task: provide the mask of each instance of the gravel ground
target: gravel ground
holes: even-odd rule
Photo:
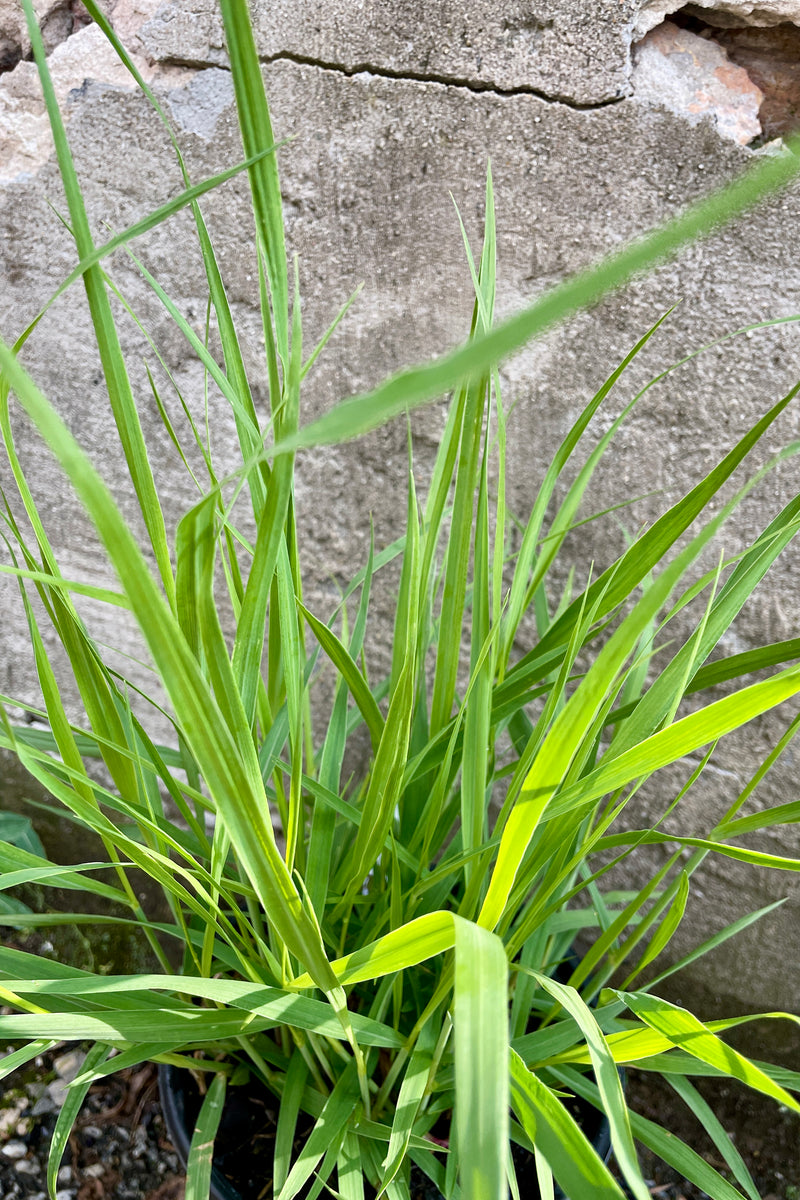
[[[166,1136],[158,1102],[156,1069],[151,1064],[124,1072],[90,1089],[58,1171],[57,1200],[183,1200],[185,1183],[178,1158]],[[78,1072],[84,1053],[64,1048],[39,1058],[3,1082],[0,1092],[0,1195],[3,1200],[47,1200],[46,1165],[51,1136],[67,1084]]]

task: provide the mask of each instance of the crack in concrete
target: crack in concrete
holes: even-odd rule
[[[476,93],[486,92],[502,97],[529,95],[548,103],[556,103],[578,111],[590,111],[615,105],[628,97],[621,95],[594,102],[580,103],[567,96],[547,93],[532,86],[526,85],[504,88],[495,84],[471,78],[428,73],[423,71],[403,70],[377,66],[366,62],[349,66],[305,56],[287,51],[280,51],[261,60],[267,65],[281,61],[288,61],[297,65],[308,66],[350,77],[363,73],[382,78],[398,81],[430,83],[463,89]]]
[[[306,66],[350,78],[362,74],[394,81],[437,84],[445,87],[463,89],[477,94],[486,93],[505,98],[528,95],[550,104],[559,104],[577,111],[592,111],[616,105],[629,98],[627,94],[617,96],[594,102],[580,103],[567,96],[546,93],[532,86],[523,85],[505,88],[492,83],[473,79],[379,66],[366,62],[350,65],[345,65],[301,55],[288,51],[281,51],[261,58],[262,65],[271,65],[277,62],[289,62],[299,66]],[[227,64],[210,64],[206,62],[170,55],[160,60],[165,65],[196,70],[213,69],[231,70]]]

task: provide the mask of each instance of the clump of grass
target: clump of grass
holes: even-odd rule
[[[320,348],[304,350],[296,273],[288,268],[274,140],[247,9],[241,0],[221,0],[247,170],[250,179],[270,410],[255,405],[231,309],[198,200],[233,170],[193,187],[184,168],[183,194],[100,247],[94,243],[30,2],[25,2],[80,262],[60,289],[84,281],[120,451],[116,467],[130,478],[148,540],[140,547],[89,457],[19,362],[30,329],[1,353],[0,427],[19,498],[5,501],[6,572],[18,578],[48,728],[16,726],[2,707],[0,740],[78,824],[99,836],[105,858],[67,868],[9,840],[0,843],[5,888],[22,882],[73,888],[119,906],[144,937],[164,972],[110,977],[0,949],[0,1035],[28,1041],[0,1064],[5,1075],[60,1039],[94,1043],[57,1123],[47,1177],[51,1196],[68,1132],[92,1080],[146,1059],[208,1073],[210,1081],[189,1156],[189,1195],[208,1194],[213,1140],[226,1088],[252,1072],[282,1099],[273,1173],[275,1195],[290,1200],[314,1179],[348,1200],[363,1200],[365,1186],[408,1200],[411,1162],[452,1200],[517,1195],[509,1138],[532,1151],[541,1195],[553,1196],[554,1179],[572,1200],[624,1196],[563,1100],[576,1094],[606,1113],[618,1166],[633,1196],[648,1197],[633,1143],[637,1137],[717,1200],[743,1194],[676,1137],[627,1111],[618,1066],[665,1071],[699,1113],[692,1074],[725,1074],[798,1111],[798,1076],[747,1060],[718,1036],[739,1020],[705,1024],[640,982],[682,921],[692,876],[709,853],[792,872],[799,862],[746,849],[743,834],[797,819],[797,802],[746,816],[749,795],[796,732],[796,719],[715,827],[692,837],[626,826],[626,804],[653,772],[705,747],[800,691],[797,641],[707,661],[756,586],[796,533],[800,499],[792,500],[737,558],[696,579],[691,572],[750,487],[709,508],[797,391],[780,399],[687,494],[574,596],[551,608],[547,594],[592,475],[627,413],[584,452],[591,419],[661,324],[648,331],[591,399],[550,462],[513,554],[505,498],[507,420],[496,363],[545,329],[788,180],[799,168],[793,155],[763,160],[752,173],[500,325],[495,323],[495,217],[489,174],[483,247],[477,261],[464,241],[476,299],[468,341],[445,356],[395,376],[304,426],[300,399],[304,377]],[[223,362],[220,366],[153,278],[146,277],[234,413],[241,463],[223,478],[190,418],[205,467],[200,496],[170,538],[110,301],[104,258],[185,206],[194,216]],[[316,614],[304,603],[293,489],[294,457],[305,448],[349,439],[446,392],[453,396],[427,494],[418,496],[410,453],[404,535],[390,548],[370,551],[335,613]],[[65,578],[13,446],[11,392],[55,456],[90,517],[119,580],[119,592]],[[129,610],[147,643],[174,736],[159,745],[75,608],[75,594]],[[400,564],[391,670],[374,683],[363,668],[373,580],[394,559]],[[641,890],[603,895],[603,875],[637,846],[667,845],[668,859]],[[47,619],[67,654],[85,715],[70,721],[40,626]],[[672,621],[698,596],[705,605],[689,636],[671,643],[658,672],[648,670],[654,646],[669,639]],[[323,727],[312,725],[310,698],[321,659],[334,665],[336,690]],[[155,922],[143,908],[128,873],[135,866],[163,888],[170,919]],[[714,1126],[719,1151],[746,1196],[756,1190],[729,1138]],[[366,731],[372,754],[361,778],[343,777],[348,744]],[[522,657],[516,650],[521,622],[533,610],[539,639]],[[770,909],[724,929],[687,958],[687,964]],[[567,956],[576,933],[590,928],[597,937],[577,962]],[[315,1127],[294,1160],[291,1147],[301,1112]],[[708,763],[710,750],[665,811],[674,812]],[[453,1114],[443,1157],[429,1135]],[[87,8],[137,74],[93,0]],[[14,912],[13,924],[42,925],[53,917]],[[737,687],[720,700],[712,689],[723,680]],[[168,423],[182,471],[181,433]]]

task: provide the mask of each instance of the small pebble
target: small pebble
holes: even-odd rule
[[[55,1058],[53,1065],[58,1076],[63,1080],[68,1083],[77,1077],[83,1065],[86,1056],[79,1051],[74,1050]]]
[[[73,1174],[72,1169],[69,1165],[65,1165],[58,1169],[57,1178],[57,1183],[60,1185],[66,1185],[72,1182],[72,1176]]]
[[[105,1173],[105,1166],[101,1163],[96,1163],[86,1167],[83,1173],[86,1177],[95,1178],[101,1178]]]
[[[29,1101],[27,1097],[16,1097],[7,1101],[7,1106],[0,1113],[0,1139],[8,1138],[12,1131],[16,1132],[18,1136],[24,1136],[28,1129],[19,1128],[22,1112],[29,1107]]]
[[[131,1153],[134,1159],[140,1159],[147,1149],[147,1133],[144,1127],[140,1125],[136,1127],[133,1133]]]
[[[23,1158],[27,1153],[27,1147],[24,1142],[17,1140],[9,1140],[0,1150],[0,1152],[7,1158],[14,1160]]]
[[[15,1169],[19,1174],[26,1175],[38,1175],[41,1171],[41,1165],[38,1160],[25,1158],[18,1160],[15,1164]]]
[[[62,1107],[66,1099],[68,1092],[68,1087],[66,1082],[60,1078],[50,1083],[48,1087],[48,1094],[52,1104],[58,1108]]]
[[[46,1089],[44,1093],[37,1099],[31,1111],[33,1117],[37,1117],[50,1114],[56,1112],[60,1106],[56,1104]]]

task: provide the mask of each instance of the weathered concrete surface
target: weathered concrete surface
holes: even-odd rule
[[[335,70],[278,60],[265,69],[278,136],[297,135],[280,157],[290,247],[300,253],[306,345],[313,345],[357,283],[366,286],[308,382],[304,418],[461,338],[469,325],[471,287],[449,192],[455,195],[474,245],[479,237],[486,159],[491,155],[497,195],[500,312],[514,311],[549,285],[664,218],[751,162],[753,151],[721,138],[711,119],[693,125],[682,115],[632,97],[585,112],[532,95],[505,95],[458,86]],[[636,340],[668,307],[683,302],[610,400],[600,430],[647,379],[707,341],[762,318],[800,313],[800,264],[795,253],[800,194],[796,188],[536,343],[503,368],[504,401],[516,404],[509,437],[510,506],[524,517],[549,457],[586,401]],[[786,325],[714,348],[647,392],[621,434],[584,507],[587,515],[632,497],[646,497],[617,519],[634,531],[689,488],[800,375],[800,330]],[[394,537],[404,504],[405,428],[399,423],[351,446],[301,455],[297,491],[310,607],[324,616],[367,551],[372,511],[378,546]],[[691,969],[694,985],[736,1007],[797,1008],[799,892],[795,878],[719,861],[698,879],[702,894],[675,945],[682,952],[723,924],[781,894],[790,902],[736,944]],[[176,192],[181,179],[159,122],[127,84],[84,82],[86,65],[68,101],[69,131],[95,229],[121,228]],[[0,332],[7,340],[22,330],[74,262],[70,238],[46,203],[64,207],[54,165],[49,161],[0,187]],[[26,364],[100,462],[129,514],[134,507],[111,469],[109,418],[84,306],[75,288],[44,318],[25,351]],[[177,121],[193,178],[200,179],[241,156],[228,74],[216,67],[213,46],[207,53],[208,68],[155,79]],[[262,395],[255,264],[245,187],[236,181],[204,203],[234,310],[245,332],[257,398]],[[36,480],[51,539],[67,548],[61,567],[69,578],[96,578],[98,552],[65,488],[23,420],[14,413],[19,452]],[[138,251],[201,334],[205,318],[205,283],[186,214],[141,241]],[[790,717],[781,713],[716,748],[707,790],[694,789],[684,808],[699,828],[729,803]],[[800,621],[797,553],[791,552],[762,588],[726,643],[729,652],[795,635]],[[108,267],[154,338],[193,411],[203,413],[204,375],[125,255],[116,255]],[[125,318],[122,325],[157,476],[175,522],[194,496],[190,479],[175,473],[175,457],[151,398],[141,359],[153,357],[138,329]],[[750,495],[723,541],[727,555],[739,551],[796,491],[796,459],[777,467]],[[36,693],[15,583],[0,583],[4,618],[0,692],[33,700]],[[570,547],[581,581],[591,561],[605,566],[625,543],[615,518],[577,530]],[[637,828],[656,821],[696,765],[692,759],[652,783],[630,819]],[[388,660],[393,583],[386,579],[376,589],[371,654],[376,678]],[[797,765],[791,746],[751,803],[756,808],[795,798]],[[442,427],[442,410],[433,408],[415,419],[415,456],[423,481]],[[115,610],[85,607],[99,640],[136,653],[137,644]],[[754,465],[800,434],[799,414],[791,407],[754,457]],[[232,436],[230,415],[215,406],[215,442],[224,465]],[[797,836],[753,834],[752,845],[797,854]],[[661,856],[639,851],[628,877],[646,876]],[[180,411],[158,366],[154,367],[176,420]],[[120,657],[120,666],[146,685],[147,673]],[[363,36],[364,13],[353,8],[353,37]],[[535,635],[526,627],[520,651]]]
[[[261,52],[268,58],[286,56],[342,67],[350,71],[365,69],[404,76],[421,76],[507,90],[525,89],[584,106],[619,97],[627,91],[629,29],[635,6],[632,0],[594,0],[576,5],[574,0],[503,0],[472,0],[468,5],[456,0],[434,0],[422,9],[416,0],[375,0],[354,4],[346,0],[256,0],[254,14]],[[222,29],[214,0],[200,0],[189,7],[176,0],[168,0],[142,34],[147,48],[159,61],[225,63]]]

